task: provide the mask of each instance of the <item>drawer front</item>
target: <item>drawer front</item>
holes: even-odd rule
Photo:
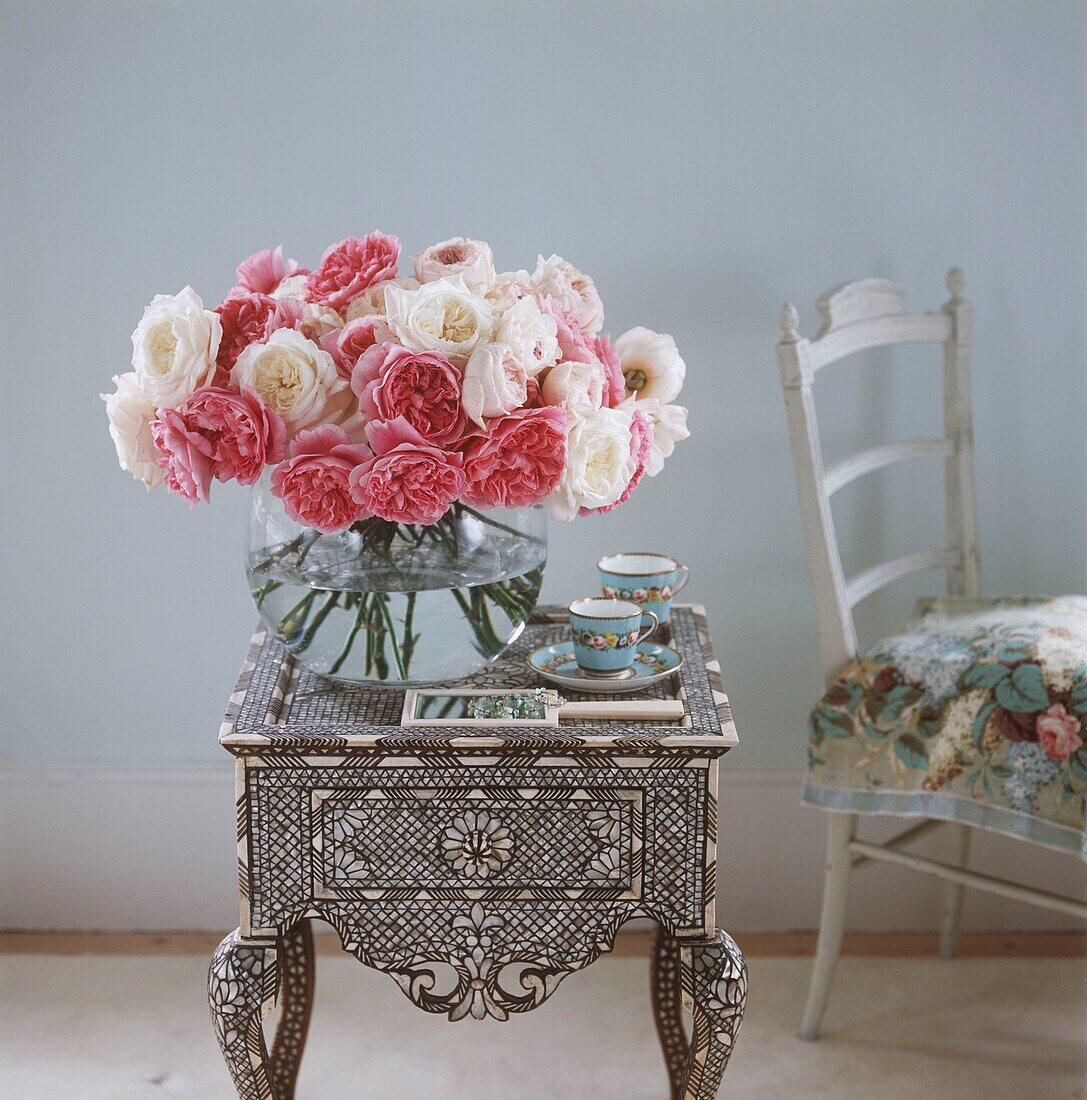
[[[636,789],[576,790],[562,793],[502,788],[465,792],[431,787],[409,789],[315,790],[311,793],[314,890],[316,898],[380,898],[388,891],[419,896],[468,897],[467,891],[502,890],[504,895],[526,899],[553,896],[557,890],[576,896],[639,898],[641,890],[642,791]]]
[[[443,767],[386,762],[377,766],[250,760],[245,763],[239,802],[239,834],[244,930],[261,935],[281,931],[307,912],[340,923],[380,922],[391,906],[455,906],[478,901],[541,907],[557,914],[565,906],[621,915],[651,915],[692,935],[712,921],[715,804],[705,767],[577,766],[561,762],[520,767],[490,763]]]

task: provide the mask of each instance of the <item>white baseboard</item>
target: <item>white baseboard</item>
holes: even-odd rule
[[[237,924],[233,835],[234,793],[231,761],[218,764],[148,770],[102,765],[4,766],[0,779],[0,928],[43,930],[217,930]],[[798,804],[802,770],[791,766],[749,767],[725,759],[722,771],[718,918],[722,926],[738,931],[779,932],[817,927],[823,866],[823,814]],[[941,886],[932,880],[878,864],[856,874],[847,927],[857,931],[926,931],[937,927]],[[971,866],[1056,892],[1073,893],[1083,885],[1083,868],[1078,859],[977,830]],[[1080,927],[1073,919],[1001,898],[968,890],[963,925],[970,930],[1048,930]],[[902,826],[880,819],[864,826],[871,835],[882,839]],[[939,853],[939,835],[917,850]]]

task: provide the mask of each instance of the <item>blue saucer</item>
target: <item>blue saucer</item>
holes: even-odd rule
[[[596,676],[580,668],[576,662],[572,640],[536,649],[528,658],[529,667],[545,680],[562,687],[581,692],[614,694],[638,691],[675,673],[683,665],[683,659],[675,650],[650,642],[639,642],[631,668],[618,675]]]

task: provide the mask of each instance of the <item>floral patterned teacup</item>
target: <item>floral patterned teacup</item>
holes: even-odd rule
[[[603,594],[607,597],[631,601],[646,611],[653,611],[661,624],[669,622],[672,597],[680,592],[690,580],[688,567],[665,555],[647,552],[624,552],[603,557],[597,562]]]
[[[596,597],[588,597],[571,602],[569,608],[575,658],[579,667],[590,675],[613,676],[621,673],[632,666],[638,644],[654,632],[658,624],[658,617],[651,611],[644,611],[636,604],[629,601]],[[642,625],[647,618],[650,623]]]

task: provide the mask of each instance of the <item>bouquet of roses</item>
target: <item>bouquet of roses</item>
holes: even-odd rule
[[[539,258],[535,271],[496,272],[487,243],[455,237],[413,257],[413,276],[398,276],[399,240],[376,232],[331,246],[314,272],[283,256],[282,249],[260,251],[238,266],[234,288],[211,310],[191,288],[154,298],[133,334],[133,371],[115,378],[116,392],[104,397],[120,464],[151,490],[161,483],[191,503],[208,500],[213,480],[252,484],[272,465],[272,490],[297,522],[321,532],[340,530],[374,517],[397,524],[434,525],[457,500],[470,506],[521,507],[543,501],[556,520],[610,510],[627,499],[644,474],[655,475],[686,430],[686,410],[674,404],[686,370],[672,338],[638,326],[613,341],[602,330],[605,311],[592,279],[559,257]]]
[[[313,272],[275,250],[259,251],[237,267],[235,285],[213,310],[191,288],[154,298],[133,334],[133,371],[115,378],[116,392],[104,397],[120,464],[151,490],[161,484],[191,503],[208,500],[213,480],[257,483],[276,497],[286,518],[264,528],[247,561],[251,590],[262,615],[284,644],[322,674],[342,675],[359,634],[365,641],[364,663],[355,678],[408,678],[412,660],[444,679],[494,657],[518,635],[538,596],[547,546],[522,511],[495,518],[493,509],[525,509],[542,503],[557,520],[608,511],[627,499],[645,474],[656,475],[678,440],[687,437],[686,410],[674,404],[686,370],[671,337],[636,327],[613,342],[602,330],[603,306],[592,279],[559,257],[540,258],[534,271],[495,272],[489,246],[459,237],[430,247],[414,257],[411,276],[399,276],[399,240],[376,232],[329,247]],[[436,639],[420,654],[421,620],[438,636],[442,610],[428,594],[449,590],[470,630],[468,649]],[[252,516],[272,515],[255,497]]]

